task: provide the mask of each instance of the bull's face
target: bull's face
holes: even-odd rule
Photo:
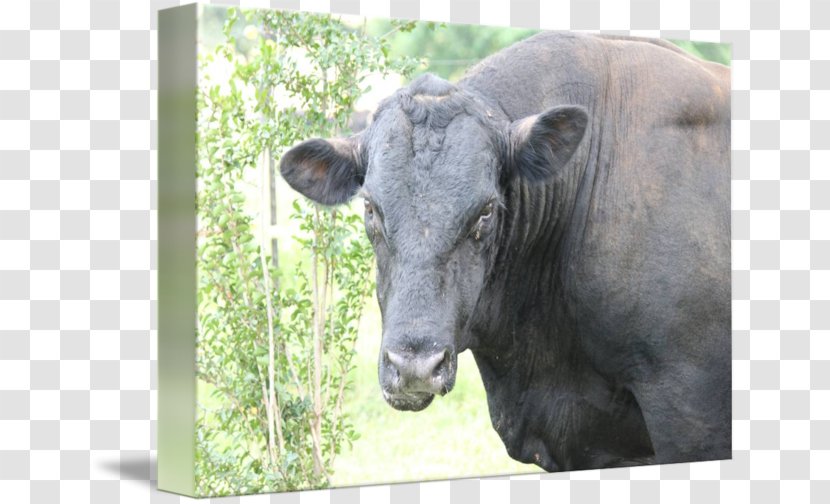
[[[364,199],[366,231],[374,247],[377,261],[377,296],[383,319],[383,338],[379,359],[379,379],[385,400],[396,409],[418,411],[429,405],[436,394],[447,394],[454,386],[458,353],[469,347],[468,329],[495,258],[505,214],[504,188],[516,174],[535,181],[546,178],[569,159],[583,136],[587,118],[581,107],[561,107],[512,123],[477,99],[430,75],[382,103],[369,130],[349,139],[305,141],[288,152],[281,161],[281,172],[292,187],[322,204],[339,204],[359,193]]]

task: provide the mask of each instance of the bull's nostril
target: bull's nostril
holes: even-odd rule
[[[439,377],[444,369],[449,369],[450,354],[448,350],[445,350],[442,355],[441,359],[435,367],[432,372],[433,377]]]
[[[386,360],[389,362],[394,369],[399,370],[405,367],[407,362],[405,358],[401,355],[387,350],[385,353]]]
[[[433,376],[440,374],[444,362],[446,358],[446,352],[440,352],[427,357],[422,364],[422,374],[424,377]]]

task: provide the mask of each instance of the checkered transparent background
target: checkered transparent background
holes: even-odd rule
[[[0,500],[7,502],[176,502],[189,500],[155,490],[157,310],[156,11],[180,2],[13,0],[0,5]],[[227,502],[319,502],[348,503],[386,501],[409,503],[537,501],[606,502],[830,502],[830,2],[821,0],[746,1],[573,0],[569,1],[514,0],[298,1],[242,1],[242,6],[303,8],[307,10],[484,24],[601,31],[733,43],[733,405],[733,461],[358,488],[213,500]]]

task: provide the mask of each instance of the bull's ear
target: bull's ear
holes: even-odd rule
[[[581,106],[557,106],[539,114],[515,121],[510,125],[509,138],[510,145],[509,166],[509,176],[521,176],[531,181],[539,181],[547,179],[558,171],[568,162],[579,145],[584,135],[588,121],[588,115]]]
[[[344,203],[354,196],[363,182],[365,170],[359,151],[359,137],[351,137],[346,139],[313,139],[302,142],[284,154],[280,162],[280,170],[283,177],[291,187],[314,201],[327,205],[335,205]]]

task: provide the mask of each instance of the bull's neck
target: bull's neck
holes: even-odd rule
[[[484,322],[478,325],[480,346],[514,351],[517,345],[526,353],[528,344],[539,345],[539,351],[557,355],[550,357],[567,361],[579,350],[576,342],[568,341],[567,335],[555,333],[555,327],[564,325],[569,301],[564,292],[571,279],[573,268],[579,261],[589,205],[585,195],[589,198],[593,183],[593,172],[589,170],[590,144],[587,139],[562,172],[546,182],[532,183],[520,178],[513,181],[504,193],[506,212],[500,230],[499,249],[487,282],[485,297],[489,300],[479,318]]]
[[[528,335],[516,335],[517,331],[539,332],[533,343],[540,345],[540,351],[557,354],[558,359],[568,360],[577,348],[559,334],[550,341],[557,326],[562,326],[569,299],[562,299],[575,266],[579,263],[599,162],[603,149],[601,121],[597,120],[603,113],[601,105],[593,102],[576,102],[594,116],[581,143],[567,164],[546,181],[532,182],[520,176],[515,177],[505,188],[503,201],[506,211],[500,223],[497,252],[485,283],[484,303],[479,303],[471,348],[497,349],[505,366],[504,355],[526,346]],[[478,96],[496,116],[507,123],[515,118],[501,107],[499,99]],[[539,109],[550,108],[545,104],[540,104]]]
[[[567,247],[574,245],[571,234],[576,224],[577,200],[576,196],[584,170],[575,163],[547,182],[535,183],[519,178],[512,183],[506,195],[510,218],[504,229],[505,235],[503,243],[509,244],[510,265],[523,268],[531,264],[535,270],[543,274],[553,274],[562,255],[570,252]]]

